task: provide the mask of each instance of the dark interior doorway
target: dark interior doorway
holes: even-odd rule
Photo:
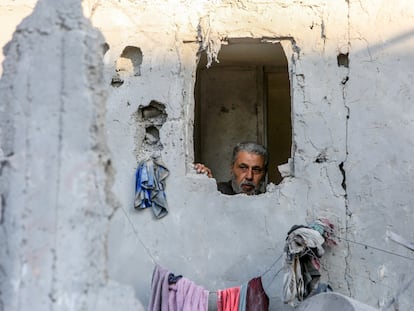
[[[261,143],[269,149],[269,168],[268,181],[277,184],[283,179],[276,166],[287,162],[291,154],[292,131],[291,120],[291,105],[290,86],[287,61],[286,56],[280,43],[262,43],[260,39],[251,39],[241,38],[228,40],[228,45],[223,45],[218,55],[219,63],[213,63],[208,69],[206,53],[202,53],[197,69],[195,89],[195,109],[194,142],[195,161],[203,163],[211,168],[216,179],[222,181],[230,179],[230,172],[231,154],[233,146],[240,141],[255,141]]]

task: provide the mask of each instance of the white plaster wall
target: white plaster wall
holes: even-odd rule
[[[414,6],[407,1],[306,1],[252,1],[83,1],[84,13],[101,32],[110,48],[104,58],[104,83],[107,93],[105,119],[105,138],[114,173],[111,190],[115,198],[108,204],[116,210],[110,218],[108,231],[102,230],[108,237],[105,247],[108,260],[102,264],[108,279],[124,286],[134,288],[136,297],[145,305],[148,301],[152,270],[156,262],[177,273],[182,274],[211,290],[238,285],[271,269],[264,276],[265,287],[272,303],[272,310],[284,307],[280,301],[282,273],[276,274],[282,264],[282,259],[273,264],[283,251],[284,240],[289,227],[326,215],[336,226],[341,242],[324,256],[322,272],[324,280],[330,282],[335,290],[376,307],[385,304],[411,276],[412,260],[378,250],[378,247],[413,259],[413,253],[386,239],[386,230],[390,229],[412,241],[413,203],[413,133],[414,115],[412,105],[413,60],[410,54],[414,44],[413,33]],[[288,59],[292,89],[293,158],[294,170],[279,186],[270,186],[267,194],[257,197],[236,196],[228,197],[216,193],[214,180],[195,175],[191,169],[192,149],[193,92],[198,49],[197,28],[200,24],[204,34],[209,30],[211,48],[227,37],[262,37],[281,41]],[[142,150],[143,127],[133,118],[139,107],[148,105],[153,99],[164,104],[168,117],[159,134],[163,149],[159,154],[171,172],[167,180],[168,216],[156,221],[149,210],[136,212],[133,208],[134,175],[137,162],[146,155]],[[130,76],[118,89],[110,86],[116,61],[126,46],[138,46],[144,55],[139,76]],[[409,310],[414,301],[410,295],[411,285],[397,300],[399,310]],[[338,53],[349,53],[350,68],[337,66]],[[75,118],[67,121],[73,125],[82,121]],[[39,115],[30,115],[28,119],[39,120]],[[355,241],[376,247],[368,247],[348,241]],[[62,161],[69,160],[69,156],[62,156]],[[63,141],[72,137],[64,134]]]
[[[384,2],[379,6],[372,2],[351,6],[350,17],[351,54],[350,79],[346,91],[346,103],[350,112],[348,136],[348,156],[345,165],[347,176],[349,207],[352,216],[349,223],[349,238],[366,241],[368,244],[379,245],[393,252],[412,258],[414,253],[406,249],[386,238],[386,231],[391,230],[405,237],[410,241],[414,241],[412,226],[414,219],[414,202],[413,163],[414,141],[413,130],[414,124],[413,91],[412,86],[414,79],[413,62],[410,53],[414,46],[414,34],[413,29],[414,9],[409,2],[400,1],[391,5]],[[357,245],[351,245],[350,270],[347,278],[352,286],[351,293],[361,299],[366,288],[372,290],[373,296],[370,301],[386,299],[414,276],[409,271],[413,261],[405,258],[370,252]],[[413,304],[411,294],[413,290],[412,284],[401,297],[400,304],[401,309],[409,310]],[[356,16],[360,16],[365,22],[356,23]]]
[[[341,186],[342,178],[338,165],[345,158],[346,112],[343,102],[341,81],[343,73],[336,65],[337,46],[333,43],[329,45],[321,43],[321,21],[325,7],[309,7],[246,3],[246,8],[222,4],[199,3],[176,3],[176,7],[155,4],[150,6],[132,5],[126,10],[121,6],[109,6],[115,21],[108,23],[108,4],[98,6],[91,17],[94,24],[102,30],[111,49],[107,58],[108,79],[114,70],[113,65],[125,45],[136,45],[144,52],[140,77],[132,77],[122,86],[113,90],[108,105],[107,123],[114,134],[108,136],[114,153],[123,155],[117,161],[117,176],[114,188],[121,201],[121,209],[115,215],[109,242],[110,275],[120,282],[134,284],[139,298],[144,302],[148,301],[151,271],[157,262],[178,273],[183,274],[211,290],[233,286],[264,273],[282,253],[286,233],[292,225],[305,222],[319,216],[327,216],[340,228],[344,223],[345,209],[344,192]],[[292,40],[283,40],[292,73],[292,80],[299,86],[293,90],[295,135],[294,140],[299,149],[295,151],[295,178],[289,178],[262,197],[225,197],[215,192],[215,182],[204,177],[194,175],[190,168],[192,160],[191,128],[193,116],[193,87],[199,44],[196,31],[201,19],[210,21],[212,40],[227,37],[293,37],[296,45],[292,47]],[[133,211],[133,173],[141,154],[136,148],[142,143],[134,137],[136,129],[131,116],[140,106],[148,105],[152,99],[166,104],[168,119],[161,131],[161,140],[164,146],[161,156],[171,171],[167,186],[170,214],[162,220],[154,221],[150,211],[137,212]],[[280,301],[283,273],[276,274],[284,260],[280,260],[265,277],[265,285],[272,300],[272,310],[283,305]],[[340,279],[345,273],[345,248],[341,245],[337,249],[339,259],[331,263],[332,269],[325,275],[338,289],[343,285]],[[312,164],[322,151],[330,161],[322,164]],[[325,96],[332,98],[322,109],[313,103],[322,101]],[[301,13],[300,19],[290,22],[299,8]],[[347,9],[345,5],[341,21],[345,26]],[[340,34],[346,39],[347,27],[340,29]],[[337,80],[325,79],[331,73]],[[295,52],[299,46],[300,53]]]
[[[113,90],[109,103],[114,117],[107,115],[108,125],[120,135],[113,138],[112,150],[123,155],[118,164],[118,174],[114,187],[119,194],[123,211],[114,217],[110,247],[110,269],[112,277],[134,285],[141,300],[148,301],[150,278],[142,278],[148,275],[155,261],[194,280],[212,290],[235,285],[263,272],[282,251],[285,234],[290,226],[321,215],[327,216],[337,225],[338,235],[346,239],[401,252],[408,256],[407,251],[385,240],[386,227],[393,227],[391,214],[399,213],[406,216],[407,224],[397,231],[408,238],[412,237],[409,224],[414,218],[410,208],[412,175],[408,173],[397,183],[405,185],[404,195],[395,195],[404,207],[401,212],[395,212],[370,196],[361,205],[361,190],[372,185],[361,185],[360,173],[367,179],[370,174],[362,169],[371,165],[383,166],[386,158],[378,157],[378,153],[362,145],[357,124],[373,122],[373,118],[383,118],[387,107],[394,111],[385,97],[377,95],[372,117],[352,111],[355,104],[360,110],[364,105],[359,99],[369,94],[364,89],[372,87],[374,78],[368,70],[363,79],[357,73],[360,68],[376,62],[353,56],[361,53],[357,43],[365,44],[372,34],[378,33],[379,24],[373,23],[369,28],[363,17],[367,15],[375,19],[378,2],[315,1],[304,4],[293,2],[230,2],[178,2],[145,4],[137,2],[124,6],[98,5],[91,17],[94,24],[102,30],[112,50],[107,63],[110,67],[124,46],[133,44],[140,47],[143,53],[142,76],[130,78],[128,86]],[[195,176],[189,168],[192,161],[191,129],[193,114],[193,97],[194,74],[199,44],[196,40],[196,30],[198,25],[210,25],[211,42],[228,37],[246,37],[291,38],[295,40],[281,40],[289,61],[292,85],[294,137],[294,176],[260,198],[228,198],[214,192],[214,182],[203,177]],[[325,257],[324,276],[337,291],[353,296],[374,306],[379,306],[397,292],[401,275],[410,265],[411,261],[343,241]],[[136,148],[141,142],[132,142],[135,129],[131,129],[131,114],[141,105],[145,106],[153,99],[165,103],[169,117],[161,132],[161,140],[164,146],[161,156],[171,171],[168,183],[170,214],[161,221],[155,221],[149,211],[133,212],[133,169],[141,155]],[[412,117],[408,114],[404,125],[397,121],[401,112],[395,114],[394,136],[383,140],[394,140],[396,147],[380,146],[393,153],[411,155],[398,145],[399,133],[406,138],[412,126]],[[410,5],[402,1],[398,5],[406,22],[393,27],[407,33],[412,19]],[[281,279],[279,275],[268,288],[274,307],[279,304]],[[350,68],[339,67],[336,60],[339,53],[350,53]],[[400,298],[400,308],[409,308],[411,298],[403,294]],[[396,85],[391,76],[381,75],[376,81]],[[383,267],[388,274],[377,281],[372,274]],[[386,29],[391,18],[382,15],[378,23]],[[381,182],[377,189],[384,189],[389,174],[384,172]],[[411,63],[410,57],[398,52],[399,58]],[[365,139],[372,144],[377,138],[370,133]],[[107,23],[109,6],[115,21]],[[353,31],[366,31],[361,41]],[[404,100],[408,103],[410,90],[405,88]],[[381,2],[382,12],[388,12],[388,5]],[[412,167],[412,161],[406,159],[405,169]],[[319,156],[327,160],[322,163],[314,163]],[[409,49],[409,39],[400,44]],[[355,160],[349,153],[357,148]],[[389,167],[398,171],[399,164],[394,160],[395,166]],[[388,60],[388,67],[394,67],[394,60]],[[235,238],[239,236],[243,243],[235,244]],[[374,212],[374,205],[382,205],[381,209]],[[358,164],[362,167],[356,171],[352,168]],[[405,63],[403,73],[410,67]],[[277,231],[268,230],[268,224]]]

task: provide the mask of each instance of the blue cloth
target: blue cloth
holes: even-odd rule
[[[238,311],[246,311],[246,303],[247,293],[248,283],[246,282],[247,283],[243,283],[240,288],[239,305]]]
[[[135,209],[144,209],[151,207],[156,218],[161,218],[168,214],[168,206],[165,191],[165,180],[168,176],[169,172],[165,165],[159,161],[148,159],[150,160],[141,161],[138,166],[136,172],[135,200],[134,205]]]

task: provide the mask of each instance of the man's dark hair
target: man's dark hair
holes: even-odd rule
[[[245,151],[251,153],[257,154],[263,157],[264,159],[265,168],[267,171],[268,161],[268,155],[267,150],[263,145],[253,142],[241,142],[236,145],[233,150],[232,160],[232,164],[234,164],[238,153],[241,151]]]

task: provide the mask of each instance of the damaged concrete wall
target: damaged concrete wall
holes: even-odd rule
[[[0,3],[0,17],[2,29],[0,33],[0,46],[2,47],[11,40],[16,27],[21,21],[24,18],[32,12],[36,2],[36,0],[29,1],[25,0],[19,1],[15,1],[5,0]],[[2,63],[4,59],[3,50],[0,53],[0,63]],[[2,73],[2,69],[0,66],[0,74]]]
[[[144,305],[148,304],[152,271],[156,262],[212,291],[237,285],[262,275],[266,292],[271,297],[271,310],[290,308],[281,302],[283,250],[286,233],[292,225],[327,217],[335,224],[340,243],[325,254],[322,267],[323,279],[331,284],[334,290],[376,307],[385,305],[411,277],[412,253],[386,238],[386,230],[392,230],[412,241],[414,167],[412,158],[414,117],[412,104],[413,61],[409,54],[414,45],[412,30],[414,6],[408,2],[346,1],[251,1],[169,1],[165,2],[119,1],[84,1],[84,13],[105,37],[104,56],[88,43],[102,43],[99,38],[80,39],[92,33],[79,13],[79,4],[75,1],[61,9],[47,1],[40,1],[33,16],[22,24],[7,52],[2,87],[2,134],[2,179],[10,182],[2,183],[2,245],[7,245],[2,254],[2,304],[28,306],[35,283],[37,297],[59,306],[53,293],[69,293],[66,299],[87,308],[89,299],[117,301],[107,285],[132,293]],[[256,197],[221,195],[215,191],[215,181],[192,171],[195,73],[200,46],[208,50],[212,59],[220,58],[219,49],[227,38],[262,38],[268,42],[281,42],[288,59],[292,100],[293,149],[287,175],[280,185],[269,185],[267,193]],[[169,170],[166,189],[169,214],[160,220],[155,219],[150,210],[135,211],[134,206],[134,175],[139,161],[149,157],[160,158]],[[26,265],[34,251],[42,248],[46,241],[53,246],[46,249],[46,259],[36,259],[42,266],[42,274]],[[396,299],[399,310],[409,310],[414,300],[405,292]],[[45,74],[42,66],[52,71],[50,84],[40,83]],[[140,303],[129,296],[124,302],[127,310]],[[24,155],[15,169],[9,157],[17,158],[19,148]],[[51,230],[40,224],[33,226],[39,217],[53,225]],[[77,261],[67,254],[65,244],[81,246],[71,250]],[[68,189],[62,182],[69,174],[75,180]],[[57,27],[56,31],[41,31],[48,23]],[[103,75],[87,71],[104,66]],[[44,177],[45,163],[49,164],[50,177]],[[77,163],[87,163],[83,169],[73,170]],[[53,188],[49,198],[38,194]],[[63,280],[62,274],[72,275],[71,280]],[[215,296],[211,294],[210,301],[213,310]],[[51,55],[43,55],[44,44]],[[73,294],[89,287],[95,289]],[[105,118],[102,124],[96,114]]]
[[[104,131],[105,101],[106,96],[102,70],[102,37],[83,16],[82,7],[78,1],[44,1],[38,2],[32,14],[19,25],[11,42],[5,48],[4,70],[0,85],[1,97],[0,101],[1,113],[0,185],[1,193],[0,234],[1,238],[0,257],[0,310],[41,310],[48,309],[71,310],[112,310],[116,307],[142,309],[130,286],[120,285],[108,278],[106,249],[107,245],[107,229],[111,218],[115,211],[114,197],[111,190],[112,170]]]
[[[365,242],[372,245],[379,245],[402,256],[394,256],[368,251],[355,244],[350,245],[347,261],[349,269],[346,275],[351,294],[361,300],[368,287],[374,296],[367,301],[374,303],[377,298],[380,304],[397,291],[401,290],[414,275],[409,271],[413,263],[405,257],[413,258],[413,252],[406,249],[386,238],[386,231],[393,231],[405,237],[410,241],[414,241],[414,233],[411,228],[414,218],[414,171],[412,155],[414,151],[414,138],[412,134],[414,123],[413,90],[411,86],[414,78],[412,68],[413,62],[408,52],[414,47],[414,9],[411,3],[400,1],[389,6],[384,4],[380,6],[373,2],[364,2],[359,5],[355,3],[350,6],[350,53],[349,80],[344,90],[344,102],[349,112],[347,146],[347,157],[344,163],[348,198],[347,207],[350,214],[347,233],[350,239]],[[409,293],[413,291],[412,284],[397,302],[395,309],[408,310],[412,308],[413,300]]]

